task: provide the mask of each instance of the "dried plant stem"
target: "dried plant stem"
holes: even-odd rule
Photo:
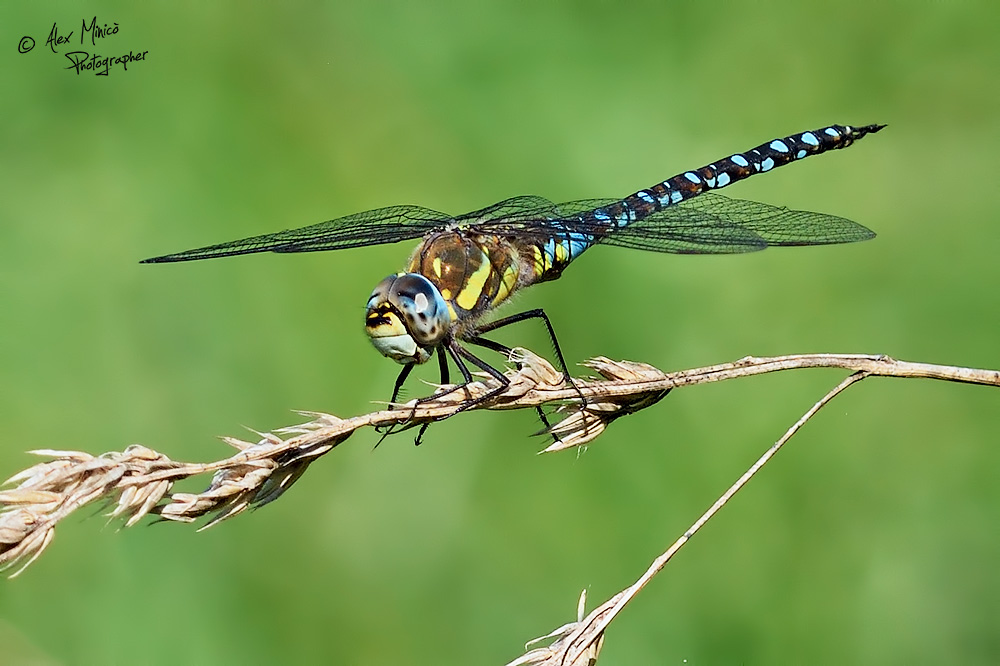
[[[781,370],[808,367],[837,367],[855,371],[827,393],[804,414],[734,483],[671,546],[655,559],[647,569],[635,582],[600,605],[584,618],[582,608],[586,596],[582,597],[578,621],[562,626],[542,639],[557,638],[550,646],[531,650],[506,666],[591,666],[596,663],[606,629],[624,608],[698,531],[728,503],[821,408],[850,386],[870,376],[935,379],[965,383],[1000,386],[1000,372],[996,371],[897,361],[885,356],[819,354],[761,358],[748,357],[734,363],[670,374],[677,386],[702,383]]]
[[[243,511],[275,500],[305,472],[309,465],[363,427],[410,427],[450,416],[491,387],[477,382],[462,390],[347,419],[314,412],[300,412],[311,421],[260,435],[257,444],[226,436],[223,440],[240,451],[225,460],[207,463],[180,463],[142,445],[96,456],[76,451],[40,450],[33,452],[52,458],[8,478],[9,490],[0,491],[0,570],[16,567],[15,576],[34,561],[51,541],[57,523],[75,510],[95,501],[115,505],[110,516],[124,519],[127,527],[149,514],[165,520],[189,522],[208,516],[206,528]],[[820,408],[853,383],[870,376],[921,378],[1000,386],[1000,371],[898,361],[882,355],[809,354],[764,358],[747,357],[731,363],[665,374],[652,366],[598,357],[585,364],[604,379],[575,379],[576,387],[565,387],[560,373],[530,351],[518,351],[519,371],[509,373],[510,385],[502,394],[471,407],[475,409],[519,409],[556,404],[568,415],[550,430],[557,438],[545,453],[583,445],[597,437],[616,419],[652,405],[674,388],[792,369],[811,368],[842,368],[853,373],[804,414],[740,479],[633,584],[584,617],[543,638],[557,638],[550,646],[532,650],[511,664],[581,665],[595,662],[604,630],[623,608],[675,554]],[[212,472],[210,487],[201,493],[169,493],[175,481]],[[580,395],[588,402],[579,407]]]
[[[817,402],[734,483],[713,504],[699,519],[665,551],[657,557],[637,581],[608,600],[574,625],[570,625],[571,631],[566,631],[559,652],[548,655],[541,661],[520,663],[561,665],[582,663],[581,656],[592,654],[596,658],[595,646],[600,645],[605,630],[624,608],[666,565],[669,561],[739,490],[743,488],[806,422],[837,395],[853,384],[868,376],[866,372],[856,372],[843,380]],[[506,666],[512,666],[519,662],[513,662]]]

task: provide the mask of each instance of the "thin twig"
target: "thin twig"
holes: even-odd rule
[[[847,377],[818,401],[733,484],[719,498],[697,521],[662,554],[658,556],[638,580],[595,609],[584,619],[560,629],[560,640],[548,648],[533,651],[539,659],[524,661],[519,660],[506,665],[529,664],[536,666],[564,666],[585,663],[582,658],[593,658],[595,662],[606,629],[624,608],[672,558],[738,491],[743,488],[805,423],[836,396],[853,384],[869,376],[865,371],[859,371]]]

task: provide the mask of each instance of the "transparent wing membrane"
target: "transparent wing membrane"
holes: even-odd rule
[[[184,261],[266,252],[291,253],[342,249],[389,243],[418,238],[433,230],[447,225],[451,219],[447,214],[416,206],[394,206],[371,210],[300,228],[251,237],[145,260],[141,263],[158,263]]]
[[[698,197],[660,211],[601,238],[600,243],[645,250],[674,253],[735,253],[761,250],[769,246],[799,246],[855,242],[872,238],[875,234],[861,225],[840,217],[818,213],[788,209],[751,201],[732,199],[716,194],[703,194]]]
[[[668,207],[622,227],[595,219],[591,214],[595,209],[608,210],[621,202],[617,200],[584,200],[554,204],[538,197],[524,197],[508,200],[495,206],[504,215],[482,220],[481,214],[489,209],[458,218],[460,223],[467,222],[476,231],[504,236],[516,241],[519,237],[528,240],[546,239],[555,234],[577,233],[593,236],[598,243],[657,252],[719,254],[757,251],[769,246],[794,245],[815,245],[861,241],[874,237],[874,233],[861,225],[840,217],[773,206],[757,202],[729,198],[718,194],[705,193],[693,199]]]

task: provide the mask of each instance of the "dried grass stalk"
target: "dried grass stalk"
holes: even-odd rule
[[[11,477],[2,485],[14,487],[0,491],[0,570],[13,569],[13,578],[38,558],[52,540],[57,523],[77,509],[96,501],[113,505],[108,515],[131,527],[147,515],[184,523],[207,518],[201,529],[279,498],[306,470],[310,464],[363,427],[412,427],[448,417],[491,387],[476,382],[464,390],[348,419],[315,412],[298,412],[311,420],[270,433],[260,433],[256,443],[225,436],[222,440],[239,451],[225,460],[208,463],[182,463],[141,445],[96,456],[84,452],[43,449],[30,452],[50,458]],[[542,452],[552,452],[583,445],[600,435],[616,419],[655,404],[674,388],[796,368],[837,367],[854,372],[816,404],[781,439],[634,583],[583,618],[585,597],[581,597],[577,620],[538,640],[557,639],[547,647],[534,649],[510,664],[581,666],[596,663],[605,629],[618,613],[690,538],[738,491],[817,410],[850,385],[869,376],[921,378],[1000,386],[1000,372],[898,361],[885,356],[816,354],[761,358],[747,357],[732,363],[671,373],[643,364],[598,357],[584,364],[601,377],[575,380],[576,387],[564,386],[561,374],[543,359],[519,349],[520,370],[508,374],[511,384],[504,393],[470,407],[474,409],[521,409],[556,404],[565,417],[550,429],[556,440]],[[200,493],[169,493],[176,481],[212,472],[210,487]],[[579,396],[587,400],[581,409]]]
[[[622,610],[697,532],[733,498],[819,410],[852,385],[870,376],[887,376],[909,378],[927,378],[966,383],[1000,386],[1000,372],[994,371],[896,361],[885,356],[841,355],[803,355],[760,359],[748,357],[734,363],[669,375],[677,386],[787,369],[807,367],[836,367],[856,370],[820,399],[801,417],[733,484],[665,551],[659,555],[634,583],[612,597],[584,617],[585,595],[581,596],[577,621],[563,626],[546,636],[526,645],[527,652],[506,666],[593,666],[602,647],[606,629]],[[529,649],[531,643],[556,637],[554,642],[543,648]]]

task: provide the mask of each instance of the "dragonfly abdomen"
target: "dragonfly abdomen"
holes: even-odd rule
[[[533,243],[524,253],[530,255],[530,266],[532,274],[527,278],[530,283],[542,282],[558,278],[567,265],[595,243],[597,239],[594,235],[566,230],[564,233],[556,233],[544,242]],[[557,224],[553,223],[554,230],[558,228]]]
[[[819,129],[795,134],[767,142],[743,153],[737,153],[697,169],[681,173],[651,187],[637,192],[616,203],[607,210],[597,209],[591,213],[596,221],[607,218],[608,223],[620,227],[638,221],[664,208],[681,203],[709,190],[717,190],[759,173],[763,173],[809,156],[847,147],[867,134],[879,131],[885,125],[870,125],[859,127],[832,125]]]
[[[809,156],[846,147],[868,134],[879,131],[885,125],[850,126],[832,125],[820,129],[798,133],[768,142],[742,153],[736,153],[700,168],[684,172],[619,200],[579,214],[566,225],[552,220],[553,236],[544,243],[536,243],[534,247],[534,283],[557,278],[568,264],[588,249],[619,229],[640,221],[666,208],[682,203],[710,190],[717,190],[759,173],[763,173]],[[594,233],[579,232],[580,227],[591,229]]]
[[[695,170],[682,173],[628,197],[622,201],[634,212],[633,222],[663,208],[692,198],[706,191],[720,189],[733,183],[804,158],[808,156],[846,147],[867,134],[880,130],[885,125],[870,125],[856,128],[849,126],[832,125],[818,130],[808,131],[773,140],[743,153],[737,153]]]

